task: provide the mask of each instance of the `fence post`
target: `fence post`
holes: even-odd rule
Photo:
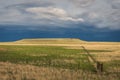
[[[99,73],[103,72],[103,63],[97,62],[97,70]]]

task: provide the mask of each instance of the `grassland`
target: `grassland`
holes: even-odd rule
[[[120,74],[119,76],[120,70],[120,43],[118,42],[115,43],[111,42],[88,42],[77,39],[26,39],[22,40],[14,42],[10,42],[0,43],[0,80],[102,80],[119,80],[120,78]],[[96,74],[95,69],[92,63],[89,61],[88,56],[85,52],[81,47],[82,46],[84,46],[91,54],[96,60],[102,62],[104,65],[104,72],[101,74]]]
[[[14,63],[18,63],[29,64],[40,66],[49,66],[56,67],[65,68],[69,68],[73,69],[78,68],[90,70],[90,68],[92,68],[90,64],[86,64],[87,61],[88,63],[87,55],[85,54],[80,54],[83,53],[83,50],[66,49],[61,47],[45,46],[40,47],[42,46],[1,46],[0,47],[2,47],[0,53],[0,61],[6,62],[6,61]],[[97,52],[97,50],[92,50],[92,52]]]

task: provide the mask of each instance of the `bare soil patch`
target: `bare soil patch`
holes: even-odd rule
[[[0,48],[0,51],[6,51],[8,49],[2,48]]]

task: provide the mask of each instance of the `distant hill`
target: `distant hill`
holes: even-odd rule
[[[67,44],[70,43],[68,44],[72,43],[70,44],[75,43],[73,44],[77,43],[76,44],[78,43],[85,42],[85,41],[75,38],[37,38],[35,39],[23,39],[15,42],[15,43],[19,43],[23,44],[21,43],[25,44],[23,43],[28,44]]]

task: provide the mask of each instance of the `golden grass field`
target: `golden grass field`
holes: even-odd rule
[[[18,64],[12,63],[8,61],[4,62],[0,62],[0,80],[120,80],[120,46],[120,42],[90,42],[84,41],[77,39],[72,39],[66,38],[68,39],[63,39],[61,38],[57,39],[53,38],[55,39],[25,39],[13,42],[0,42],[0,51],[4,51],[7,50],[1,47],[2,46],[7,46],[5,45],[14,46],[49,46],[61,46],[67,49],[82,49],[81,46],[83,46],[88,50],[108,50],[108,52],[91,52],[91,56],[92,54],[96,60],[101,62],[106,63],[113,61],[118,61],[116,65],[107,69],[106,70],[108,73],[109,74],[105,73],[101,74],[97,74],[94,72],[79,70],[75,70],[65,69],[49,67],[36,66],[28,64]],[[81,53],[84,54],[86,53]],[[114,65],[114,63],[112,64]],[[115,74],[116,73],[118,74]]]
[[[34,45],[39,46],[62,46],[66,48],[75,49],[81,49],[81,46],[83,46],[87,49],[98,50],[111,50],[111,52],[104,52],[100,54],[96,53],[92,53],[90,54],[95,54],[99,57],[95,58],[100,61],[107,61],[113,58],[110,58],[112,57],[114,58],[115,56],[115,59],[120,59],[119,56],[120,58],[120,42],[88,42],[77,39],[68,39],[70,38],[64,39],[60,38],[56,39],[55,38],[51,39],[47,38],[49,39],[24,39],[19,41],[13,42],[8,42],[0,43],[0,45],[26,45],[30,46]],[[107,58],[104,58],[105,57]]]

